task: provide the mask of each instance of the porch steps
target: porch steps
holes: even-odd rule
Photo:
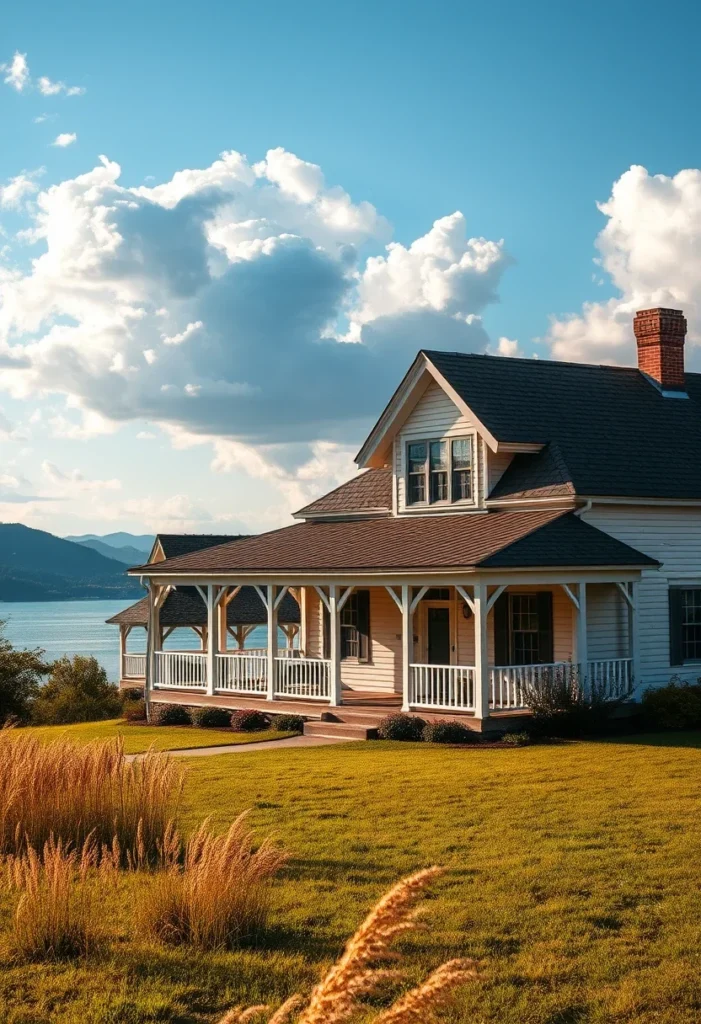
[[[377,726],[355,722],[321,720],[323,721],[307,721],[304,725],[304,735],[328,738],[340,738],[362,740],[377,739]]]

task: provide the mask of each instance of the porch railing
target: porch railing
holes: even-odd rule
[[[267,656],[267,647],[260,647],[258,648],[246,648],[227,651],[226,654],[232,654],[238,656],[258,655]],[[278,650],[278,657],[294,658],[298,658],[302,656],[301,650],[297,648],[292,648],[280,647]]]
[[[267,656],[242,650],[242,652],[218,653],[215,658],[216,672],[215,691],[219,693],[246,693],[256,695],[265,694],[267,689]]]
[[[431,664],[411,664],[410,669],[410,707],[429,708],[437,710],[475,710],[475,668],[470,666],[435,665]]]
[[[295,697],[316,700],[330,700],[330,675],[331,661],[326,659],[298,658],[282,657],[275,658],[275,697]]]
[[[155,688],[168,688],[192,690],[204,690],[206,686],[206,654],[202,652],[190,652],[156,651],[154,655],[155,673],[154,684]]]
[[[128,654],[123,655],[122,674],[123,678],[128,678],[141,679],[145,678],[146,668],[146,655],[142,653]]]
[[[631,658],[621,658],[589,661],[587,666],[586,683],[590,686],[595,687],[602,697],[610,699],[617,699],[629,693],[633,684],[633,664]]]

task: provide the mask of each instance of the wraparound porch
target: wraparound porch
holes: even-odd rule
[[[208,610],[207,636],[215,640],[211,650],[184,652],[165,651],[152,644],[144,661],[150,697],[159,702],[178,692],[230,706],[263,702],[303,702],[311,707],[341,707],[363,692],[367,703],[392,701],[410,712],[467,714],[481,720],[495,714],[527,712],[529,690],[558,675],[594,687],[610,700],[626,696],[637,682],[637,574],[619,573],[614,576],[600,573],[569,582],[546,573],[516,580],[507,577],[434,586],[434,580],[367,585],[367,581],[305,584],[293,581],[302,608],[300,650],[278,649],[275,610],[290,587],[282,582],[256,586],[267,610],[269,643],[265,649],[221,651],[216,648],[217,608],[237,582],[228,581],[201,587]],[[366,648],[356,635],[360,592],[370,593]],[[495,657],[499,649],[533,654],[530,665]],[[157,619],[158,602],[171,584],[152,584],[152,616]],[[550,607],[549,639],[545,621],[536,616],[536,607]],[[504,608],[509,608],[508,639],[502,637]],[[543,652],[550,652],[548,660],[533,660]],[[602,625],[610,650],[603,650]],[[587,614],[588,596],[593,612]]]

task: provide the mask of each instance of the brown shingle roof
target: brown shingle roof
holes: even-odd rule
[[[359,520],[307,522],[161,563],[152,567],[154,573],[230,574],[296,572],[304,573],[329,571],[338,573],[443,569],[475,567],[537,531],[541,533],[535,555],[525,543],[519,549],[519,565],[526,567],[542,565],[656,565],[656,561],[561,510],[546,509],[535,511],[505,511],[466,515],[409,516]],[[543,562],[543,545],[547,546],[547,528],[565,515],[570,515],[570,526],[555,534],[547,563]]]
[[[162,626],[180,626],[205,625],[207,621],[207,613],[205,604],[196,587],[180,587],[168,595],[160,611],[160,621]],[[241,624],[264,624],[267,620],[267,611],[254,587],[244,586],[227,606],[227,624],[231,626]],[[148,598],[146,597],[106,620],[108,624],[125,625],[146,625],[148,620]],[[279,622],[285,624],[300,622],[300,609],[293,595],[286,594],[278,609]]]
[[[350,514],[360,512],[390,513],[392,503],[392,470],[383,468],[366,470],[293,514],[297,519],[324,514],[330,515]]]

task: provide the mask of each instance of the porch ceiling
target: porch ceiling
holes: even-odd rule
[[[136,575],[176,576],[300,573],[349,573],[494,568],[616,567],[621,566],[640,568],[659,565],[655,560],[586,523],[572,513],[558,509],[545,509],[537,511],[504,511],[467,515],[433,515],[356,521],[305,523],[131,570]]]

